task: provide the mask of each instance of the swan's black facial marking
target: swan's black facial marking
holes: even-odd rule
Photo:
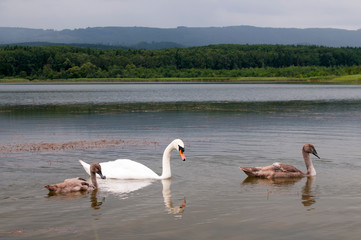
[[[179,150],[181,153],[184,153],[185,149],[179,145],[178,144]]]
[[[184,152],[185,150],[183,146],[182,148],[179,144],[178,147],[179,153],[180,155],[182,160],[185,161],[186,159],[185,154],[184,156]]]

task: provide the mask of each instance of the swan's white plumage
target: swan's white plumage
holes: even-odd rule
[[[128,159],[121,159],[100,163],[102,170],[103,174],[108,178],[123,179],[166,179],[171,177],[170,162],[170,158],[171,152],[175,149],[179,151],[182,149],[184,150],[184,144],[182,140],[176,139],[170,143],[164,151],[162,165],[163,163],[163,171],[161,176],[155,173],[154,171],[142,164]],[[90,165],[81,160],[79,160],[86,172],[90,175]],[[182,154],[182,159],[185,160],[184,154]]]
[[[160,179],[160,177],[153,171],[144,165],[140,163],[127,159],[119,159],[117,160],[100,163],[102,168],[102,172],[107,174],[107,178],[126,179]],[[90,175],[90,165],[81,160],[79,160],[86,172]]]

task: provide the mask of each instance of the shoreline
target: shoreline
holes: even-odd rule
[[[76,83],[87,84],[105,84],[109,83],[114,84],[126,84],[139,83],[143,84],[152,83],[175,84],[177,83],[192,84],[224,84],[228,83],[233,84],[336,84],[340,85],[361,84],[361,75],[348,75],[346,76],[336,76],[316,77],[300,79],[301,78],[294,78],[262,77],[263,78],[255,77],[229,78],[216,77],[218,78],[83,78],[46,80],[38,79],[31,80],[20,78],[6,78],[0,79],[0,84],[22,83],[27,84],[37,83],[56,84],[67,83],[72,84]]]

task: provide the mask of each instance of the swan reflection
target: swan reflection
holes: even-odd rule
[[[248,177],[242,182],[243,186],[245,184],[257,184],[271,186],[275,185],[277,186],[288,185],[292,185],[299,181],[303,179],[304,178],[275,178],[271,179],[261,178],[252,177]]]
[[[258,184],[266,186],[285,186],[292,185],[298,182],[304,178],[280,178],[268,179],[251,177],[247,177],[242,183],[242,185],[251,184]],[[301,202],[305,207],[310,207],[314,204],[316,203],[316,195],[312,187],[313,184],[316,178],[315,176],[311,177],[307,177],[306,183],[305,184],[302,189],[302,193]],[[307,210],[311,210],[314,208],[311,208]],[[267,194],[271,193],[270,192],[269,190]]]
[[[51,200],[60,201],[73,200],[85,198],[88,198],[90,194],[90,205],[92,209],[98,210],[105,200],[105,197],[102,198],[102,201],[98,201],[98,196],[97,198],[98,192],[100,190],[96,189],[90,193],[85,191],[74,192],[64,193],[49,192],[47,196],[48,199]]]
[[[91,206],[94,210],[98,210],[105,200],[105,197],[102,198],[102,201],[99,202],[97,197],[98,191],[98,189],[97,189],[95,190],[91,193],[90,199],[91,205]]]
[[[110,193],[117,196],[121,198],[127,198],[128,194],[135,191],[139,190],[148,186],[151,185],[154,180],[131,180],[111,179],[107,179],[104,181],[99,182],[100,189],[105,192]]]
[[[101,181],[99,184],[101,191],[107,192],[120,197],[123,199],[127,198],[129,193],[139,190],[148,186],[152,184],[156,180],[130,180],[108,179],[104,180],[106,181]],[[181,218],[185,208],[186,204],[186,197],[177,200],[181,203],[174,205],[172,199],[170,187],[171,185],[171,179],[166,180],[161,180],[162,184],[162,193],[165,206],[168,214],[173,214],[177,218]]]
[[[309,207],[315,203],[316,203],[316,198],[313,188],[312,190],[312,186],[316,178],[317,177],[308,177],[304,187],[303,186],[302,193],[302,203],[305,207]],[[311,210],[313,209],[308,209]]]
[[[186,205],[186,200],[185,196],[183,199],[178,199],[178,200],[183,202],[178,206],[174,206],[172,201],[171,190],[170,192],[171,180],[169,179],[165,180],[162,180],[163,190],[162,192],[164,200],[164,203],[166,207],[168,214],[172,214],[175,215],[176,218],[182,218],[182,213],[184,212]]]
[[[80,192],[76,192],[62,193],[50,192],[47,194],[47,198],[52,199],[50,200],[55,200],[59,201],[64,200],[73,200],[77,199],[86,198],[87,197],[89,193],[85,191],[78,191]],[[51,198],[53,197],[58,197],[56,198]]]
[[[99,189],[94,190],[90,193],[85,191],[78,192],[62,193],[49,192],[47,196],[49,198],[53,198],[50,200],[72,200],[90,197],[90,205],[94,210],[98,210],[105,201],[105,197],[103,195],[109,193],[117,196],[123,199],[127,198],[128,194],[146,187],[152,184],[154,180],[127,180],[107,179],[99,182]],[[165,206],[167,213],[175,216],[175,218],[181,218],[186,206],[186,198],[178,199],[178,203],[174,205],[172,199],[171,191],[170,188],[171,184],[171,180],[170,179],[166,180],[162,180],[162,193]],[[101,201],[98,201],[99,195],[103,196]],[[55,198],[51,197],[58,196]]]

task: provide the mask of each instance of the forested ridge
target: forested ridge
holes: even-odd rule
[[[31,79],[105,78],[132,78],[201,77],[290,77],[301,78],[317,76],[356,74],[361,73],[361,48],[347,47],[338,48],[314,46],[274,45],[211,45],[202,47],[174,48],[155,50],[125,49],[98,49],[81,47],[61,46],[40,46],[36,47],[22,46],[6,46],[0,48],[0,78],[11,77],[17,77]]]
[[[150,47],[142,44],[144,48],[153,47],[163,48],[176,47],[174,44],[186,47],[214,45],[217,44],[269,44],[292,45],[312,45],[334,47],[361,47],[361,30],[353,30],[322,28],[307,28],[303,29],[295,28],[274,28],[247,26],[227,26],[223,27],[188,27],[166,28],[132,27],[95,27],[74,29],[54,30],[49,29],[45,30],[41,29],[22,28],[0,27],[0,44],[12,44],[33,42],[42,42],[66,44],[100,44],[112,46],[123,46],[132,48],[136,45],[143,43],[150,44]],[[164,46],[153,46],[162,43],[167,43],[168,47],[162,44]]]

